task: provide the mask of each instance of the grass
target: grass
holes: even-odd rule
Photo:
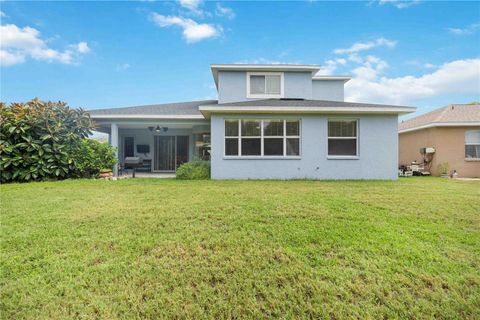
[[[454,181],[437,178],[410,178],[397,181],[187,181],[143,179],[112,181],[87,180],[1,185],[1,229],[0,318],[8,319],[122,318],[126,319],[197,318],[315,318],[338,319],[352,318],[373,319],[409,318],[478,319],[480,311],[480,183],[476,181]]]

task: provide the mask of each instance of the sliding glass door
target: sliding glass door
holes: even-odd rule
[[[174,172],[178,166],[183,163],[188,161],[188,136],[155,136],[154,147],[154,171]]]

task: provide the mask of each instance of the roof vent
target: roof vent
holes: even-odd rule
[[[302,101],[306,99],[301,98],[280,98],[280,100],[289,101]]]

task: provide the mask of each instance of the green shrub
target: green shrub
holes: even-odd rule
[[[210,164],[208,161],[198,160],[193,161],[182,164],[177,170],[176,173],[176,179],[189,180],[201,180],[210,179]]]
[[[441,175],[447,175],[449,174],[449,170],[450,166],[448,162],[445,162],[441,163],[437,166],[439,171]]]
[[[78,145],[73,148],[72,153],[72,157],[75,169],[74,177],[84,178],[97,177],[102,171],[111,170],[116,163],[116,159],[115,150],[108,143],[104,143],[91,139],[82,139]]]
[[[0,102],[0,182],[41,180],[50,179],[62,179],[74,176],[78,173],[70,150],[75,150],[82,141],[90,134],[94,124],[87,112],[81,109],[72,109],[62,102],[43,102],[37,99],[25,103],[13,103],[9,106]]]

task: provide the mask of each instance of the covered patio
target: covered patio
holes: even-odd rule
[[[142,166],[137,168],[136,177],[154,177],[158,178],[173,177],[176,170],[181,164],[192,160],[196,158],[209,159],[210,151],[210,126],[209,121],[187,119],[183,120],[163,119],[156,121],[130,121],[117,119],[116,121],[108,120],[96,120],[98,131],[109,134],[109,142],[116,150],[119,166],[114,169],[114,176],[124,175],[129,168],[125,166],[125,157],[142,157]]]
[[[197,158],[208,160],[210,156],[210,122],[199,111],[199,105],[217,103],[216,100],[197,101],[128,107],[90,110],[91,118],[96,122],[97,131],[109,134],[109,142],[116,150],[119,166],[113,169],[115,177],[125,169],[125,157],[140,157],[143,161],[141,167],[137,168],[138,176],[149,173],[162,174],[174,174],[181,164]]]

